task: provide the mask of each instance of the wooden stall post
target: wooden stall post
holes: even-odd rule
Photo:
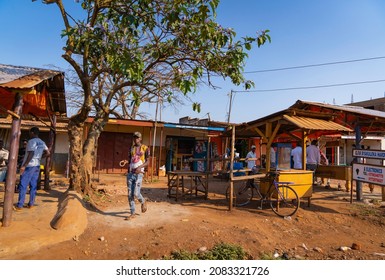
[[[302,164],[303,170],[306,170],[306,147],[307,135],[306,131],[302,131]]]
[[[385,201],[385,187],[383,186],[381,187],[382,193],[382,201]]]
[[[16,178],[17,160],[19,147],[20,131],[21,121],[20,116],[22,112],[23,106],[23,94],[17,93],[15,97],[15,102],[13,118],[12,122],[11,135],[11,145],[10,149],[8,167],[6,181],[6,186],[4,198],[3,216],[2,223],[2,227],[7,227],[11,225],[12,218],[13,204],[13,199],[15,188]]]
[[[49,133],[48,148],[50,152],[50,154],[46,159],[46,163],[44,167],[44,190],[46,191],[50,191],[51,189],[49,182],[50,180],[50,175],[52,160],[54,154],[56,138],[56,115],[55,113],[52,117],[51,123],[52,127],[50,129]],[[38,188],[40,187],[39,185]]]

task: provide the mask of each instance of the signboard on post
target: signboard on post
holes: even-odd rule
[[[367,164],[353,163],[353,180],[355,180],[374,184],[379,185],[385,186],[385,166],[371,165]]]
[[[353,149],[353,157],[359,157],[375,159],[385,160],[385,151],[381,150],[369,150],[357,149]]]

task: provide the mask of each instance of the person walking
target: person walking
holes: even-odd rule
[[[142,136],[140,132],[135,132],[133,135],[133,144],[129,153],[128,158],[129,167],[128,168],[127,182],[128,194],[128,199],[130,207],[130,215],[124,219],[129,220],[134,219],[136,214],[135,203],[135,196],[141,204],[141,212],[144,213],[147,211],[147,204],[144,198],[141,193],[141,188],[143,179],[144,169],[148,165],[148,161],[150,154],[149,148],[145,145],[141,143],[142,139]]]
[[[44,142],[44,141],[39,138],[39,134],[40,132],[38,127],[32,127],[29,132],[30,139],[27,144],[26,151],[22,164],[20,168],[20,182],[18,187],[19,191],[18,201],[15,210],[21,210],[24,206],[25,199],[27,191],[27,187],[30,186],[30,193],[29,202],[27,206],[29,208],[34,207],[35,203],[36,194],[38,179],[40,171],[40,165],[41,159],[45,157],[50,155],[48,148]]]

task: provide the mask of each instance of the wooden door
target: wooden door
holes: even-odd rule
[[[97,155],[96,170],[107,173],[125,173],[127,170],[127,165],[123,167],[120,167],[119,162],[123,160],[127,160],[130,147],[132,144],[132,134],[122,133],[102,132],[99,138],[98,143]]]

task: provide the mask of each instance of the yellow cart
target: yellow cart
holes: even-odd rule
[[[313,186],[313,171],[303,170],[289,169],[291,170],[282,170],[274,171],[278,173],[278,177],[277,182],[291,182],[290,186],[297,192],[299,198],[308,198],[308,206],[310,206],[313,189],[312,184]],[[262,194],[266,194],[268,190],[270,185],[270,181],[266,178],[261,178],[260,183],[260,190]]]

